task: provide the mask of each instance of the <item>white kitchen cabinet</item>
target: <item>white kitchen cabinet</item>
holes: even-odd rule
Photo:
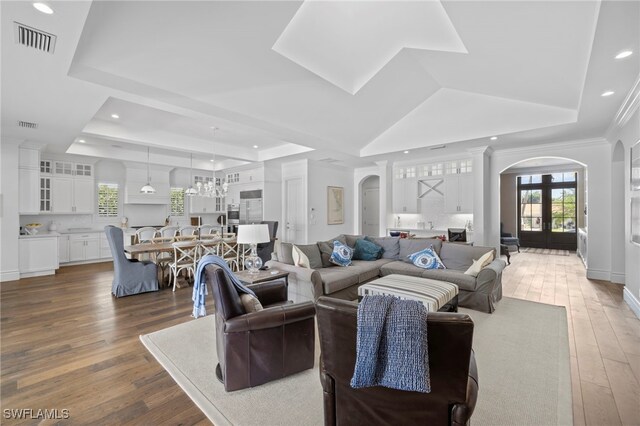
[[[97,232],[93,233],[73,234],[69,235],[69,261],[72,262],[99,259],[100,257],[100,233]]]
[[[19,168],[19,210],[20,214],[38,214],[40,210],[40,199],[39,195],[40,189],[40,179],[39,170],[35,169],[25,169]]]
[[[417,180],[413,177],[408,178],[395,178],[393,182],[393,213],[398,214],[413,214],[418,213],[418,201]]]
[[[216,198],[201,196],[194,196],[188,197],[189,203],[189,214],[195,214],[212,213],[216,212]]]
[[[51,196],[52,192],[52,179],[49,177],[43,176],[41,172],[40,181],[39,206],[40,212],[51,212],[51,208],[52,198]]]
[[[18,186],[19,188],[19,213],[24,214],[35,214],[39,213],[40,202],[40,163],[39,152],[37,149],[25,148],[19,148],[19,158],[18,162],[19,176]]]
[[[66,177],[53,177],[51,185],[52,189],[51,197],[52,201],[50,210],[54,213],[77,213],[92,214],[94,211],[95,199],[94,201],[95,191],[93,179]]]
[[[56,235],[47,236],[21,237],[19,240],[19,268],[21,277],[25,277],[41,275],[47,275],[54,274],[59,265],[58,260],[58,236]]]
[[[58,255],[59,263],[65,263],[69,262],[70,257],[69,250],[69,235],[62,234],[58,239]]]
[[[473,198],[474,194],[473,175],[470,173],[463,173],[461,174],[453,174],[445,176],[444,186],[445,198],[445,213],[473,213]]]
[[[103,232],[104,233],[100,233],[100,238],[99,236],[100,244],[100,258],[105,259],[112,258],[112,255],[107,237],[105,233]],[[125,240],[125,244],[128,245],[128,244]]]

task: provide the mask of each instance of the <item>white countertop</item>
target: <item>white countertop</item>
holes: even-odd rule
[[[42,238],[51,238],[56,237],[54,238],[60,237],[60,233],[53,231],[51,231],[43,230],[34,235],[19,235],[20,240],[21,239]]]
[[[87,228],[69,228],[71,229],[62,230],[58,231],[62,234],[76,234],[87,233],[104,232],[103,228],[99,229]]]
[[[392,228],[387,228],[387,231],[398,231],[421,232],[428,232],[436,234],[438,233],[442,233],[446,234],[448,233],[448,229],[434,229],[418,228],[398,227],[394,227]],[[473,231],[466,230],[467,234],[473,233]],[[464,229],[462,228],[450,228],[453,229]]]

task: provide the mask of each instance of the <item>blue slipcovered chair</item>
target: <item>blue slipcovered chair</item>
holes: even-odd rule
[[[520,244],[519,239],[518,237],[514,237],[511,233],[504,232],[503,229],[503,225],[501,222],[501,230],[500,241],[501,245],[512,246],[517,246],[517,250],[519,254],[520,251]]]
[[[145,292],[158,291],[157,266],[151,262],[142,262],[127,259],[124,252],[123,235],[122,229],[110,225],[105,227],[105,233],[108,239],[113,258],[114,266],[114,276],[112,286],[112,293],[117,297],[126,296]]]

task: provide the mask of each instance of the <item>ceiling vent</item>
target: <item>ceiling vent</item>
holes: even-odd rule
[[[18,121],[18,126],[21,127],[31,129],[36,129],[38,128],[38,124],[36,123],[24,121]]]
[[[339,160],[333,158],[327,157],[317,160],[319,162],[331,163],[330,164],[339,162]]]
[[[27,47],[31,47],[41,51],[53,54],[57,37],[54,35],[25,25],[14,21],[15,37],[16,43],[23,45]]]
[[[442,149],[446,148],[446,145],[442,145],[438,146],[434,146],[429,148],[431,150],[435,150]]]

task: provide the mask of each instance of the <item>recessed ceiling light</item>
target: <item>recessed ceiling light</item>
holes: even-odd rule
[[[631,55],[632,55],[633,51],[629,50],[626,50],[622,51],[615,56],[615,59],[620,59],[625,58]]]
[[[496,140],[499,138],[496,136],[494,136],[489,139],[491,140],[494,141],[492,140]]]
[[[83,139],[79,139],[78,142],[81,143],[85,143],[87,142]]]
[[[253,145],[254,150],[255,149],[259,148],[259,146],[257,145]]]
[[[214,162],[214,159],[210,159],[210,162]]]
[[[115,119],[118,119],[119,117],[119,115],[117,114],[111,114],[111,117]]]
[[[53,14],[53,9],[46,4],[45,3],[37,2],[35,3],[33,3],[33,7],[37,9],[39,11],[46,14]]]
[[[410,151],[406,150],[405,149],[404,154],[409,154]]]
[[[601,94],[602,97],[607,97],[612,95],[616,92],[612,91],[606,91]]]

